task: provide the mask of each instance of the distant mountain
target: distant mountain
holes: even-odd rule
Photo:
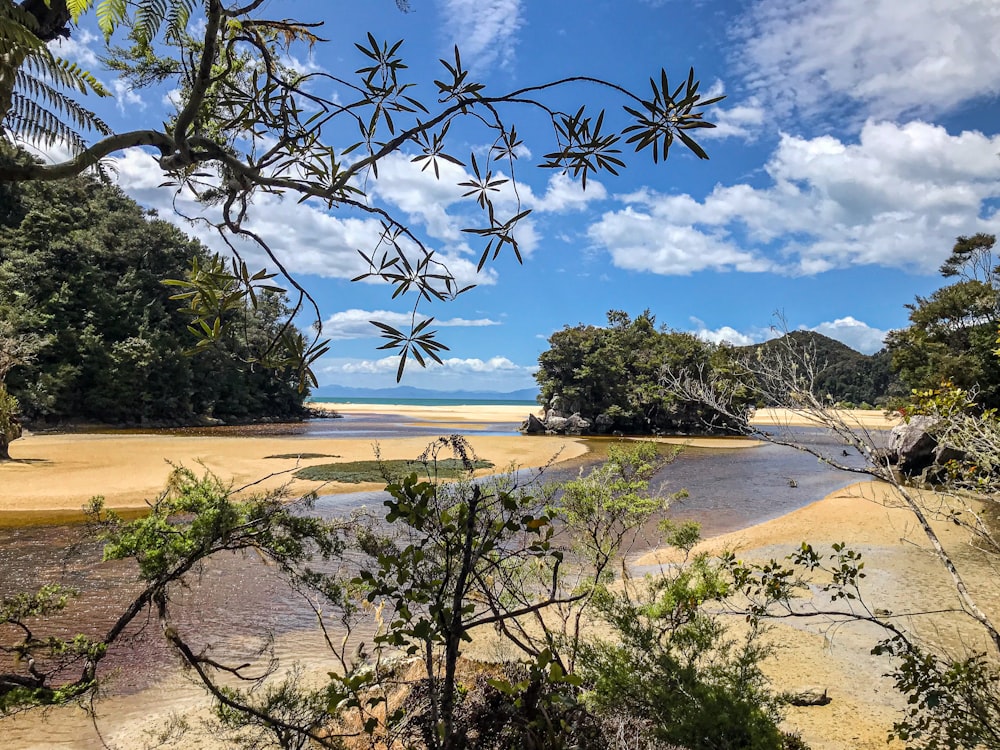
[[[823,395],[829,394],[835,401],[874,405],[884,400],[889,393],[894,380],[891,370],[891,357],[885,349],[872,355],[865,355],[834,339],[812,331],[793,331],[780,338],[760,344],[739,348],[750,351],[761,349],[767,352],[784,349],[790,346],[797,351],[814,353],[816,362],[821,365],[816,380],[817,391]]]
[[[372,389],[334,385],[325,385],[313,390],[312,396],[322,398],[363,398],[386,399],[398,398],[403,399],[465,399],[474,401],[481,400],[511,400],[534,401],[538,394],[538,388],[529,388],[508,392],[486,391],[442,391],[405,386]]]

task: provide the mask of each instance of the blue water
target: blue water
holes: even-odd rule
[[[497,399],[493,400],[479,399],[427,399],[394,397],[390,398],[363,398],[318,397],[308,399],[312,402],[325,403],[401,405],[424,406],[445,406],[478,405],[488,406],[503,405],[523,405],[530,408],[538,408],[538,403],[533,400],[511,400]]]

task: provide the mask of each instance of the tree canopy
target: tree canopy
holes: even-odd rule
[[[604,327],[588,325],[567,326],[549,337],[550,348],[539,356],[539,368],[535,376],[540,388],[539,403],[566,413],[578,413],[595,424],[598,431],[643,434],[655,432],[696,432],[712,429],[716,415],[694,403],[679,401],[661,386],[661,372],[665,366],[684,369],[724,368],[727,352],[698,339],[693,334],[671,331],[657,326],[655,316],[647,310],[634,318],[621,311],[608,311],[608,325]]]
[[[998,325],[1000,325],[1000,277],[993,251],[995,236],[979,234],[972,237],[959,237],[950,256],[941,269],[943,277],[960,277],[955,283],[937,290],[927,297],[919,297],[909,306],[911,326],[891,332],[887,338],[887,346],[900,379],[908,389],[936,389],[945,381],[978,392],[977,400],[984,408],[1000,407],[1000,362],[995,354]]]
[[[202,415],[228,420],[299,416],[304,393],[297,392],[294,372],[262,367],[262,353],[280,331],[289,311],[281,295],[269,291],[259,295],[256,308],[248,302],[225,312],[231,331],[194,357],[185,355],[194,343],[188,328],[190,321],[164,280],[183,276],[193,259],[206,268],[217,262],[205,247],[140,207],[119,190],[87,176],[54,182],[28,182],[5,185],[0,230],[0,328],[11,346],[33,339],[32,358],[10,369],[5,382],[27,418],[63,421],[69,419],[138,423],[146,421],[184,423]],[[2,164],[26,159],[5,147],[0,153]]]

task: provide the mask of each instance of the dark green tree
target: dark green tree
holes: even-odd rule
[[[960,280],[910,304],[910,327],[889,333],[887,344],[894,368],[906,389],[935,389],[945,382],[978,392],[977,401],[986,408],[1000,407],[1000,362],[994,353],[1000,316],[1000,279],[992,253],[995,240],[994,236],[981,234],[973,237],[959,237],[950,257],[941,268],[945,277],[961,276]]]
[[[566,413],[576,413],[593,422],[597,431],[642,434],[657,432],[695,432],[711,429],[715,415],[697,404],[677,399],[661,386],[661,373],[664,367],[691,369],[725,367],[727,351],[708,344],[687,333],[669,331],[656,325],[655,317],[647,310],[634,319],[622,311],[609,311],[607,327],[584,325],[563,328],[549,338],[550,348],[539,356],[539,368],[535,375],[540,387],[539,403]]]
[[[82,419],[112,422],[189,421],[198,415],[234,420],[271,416],[294,417],[300,414],[303,395],[295,390],[295,372],[281,372],[261,367],[262,353],[281,329],[288,310],[278,293],[263,292],[255,309],[243,298],[226,315],[231,331],[194,357],[184,355],[194,342],[188,330],[189,320],[163,280],[183,276],[194,258],[206,266],[213,262],[206,248],[146,211],[116,189],[87,176],[55,182],[20,183],[6,186],[7,208],[0,227],[0,320],[15,338],[35,337],[38,341],[34,358],[11,372],[7,385],[29,419]],[[8,149],[0,153],[0,160],[25,160]]]

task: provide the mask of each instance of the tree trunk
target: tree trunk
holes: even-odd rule
[[[9,452],[9,441],[6,435],[0,434],[0,461],[11,460]]]

